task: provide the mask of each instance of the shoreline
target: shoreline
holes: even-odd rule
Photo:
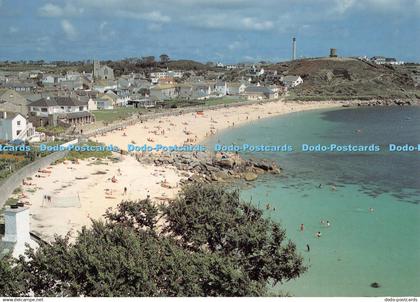
[[[220,131],[247,123],[258,121],[260,119],[279,116],[290,113],[323,109],[342,108],[347,102],[324,101],[320,102],[290,102],[283,100],[275,100],[275,101],[255,103],[256,104],[205,110],[167,116],[148,120],[107,132],[101,135],[92,136],[90,139],[100,143],[117,145],[121,150],[126,150],[128,144],[140,145],[152,143],[166,145],[181,145],[196,144],[203,141],[212,136],[217,135]]]
[[[145,163],[138,160],[135,155],[114,155],[118,160],[103,160],[91,159],[74,162],[68,161],[50,166],[45,169],[46,173],[37,173],[38,177],[32,177],[28,185],[22,186],[23,192],[23,201],[30,205],[32,218],[32,230],[42,238],[47,241],[53,240],[55,234],[64,236],[70,231],[72,236],[85,225],[90,225],[92,219],[100,219],[108,208],[113,208],[123,200],[128,199],[134,200],[143,199],[148,196],[157,202],[165,202],[176,197],[182,182],[194,175],[194,171],[187,171],[178,169],[172,165],[158,166],[152,163]],[[215,135],[226,129],[267,118],[297,112],[321,109],[340,108],[342,103],[331,102],[297,103],[290,104],[283,101],[274,101],[265,103],[241,106],[227,112],[225,108],[204,111],[203,114],[189,113],[150,120],[99,137],[96,141],[108,144],[113,144],[121,147],[137,139],[136,144],[149,143],[148,138],[162,144],[193,144],[204,140],[211,135]],[[43,196],[51,196],[51,201],[45,200]],[[117,183],[111,180],[115,176]]]

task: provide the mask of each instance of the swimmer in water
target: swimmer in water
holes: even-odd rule
[[[319,231],[315,234],[317,238],[320,238],[321,236],[321,232]]]
[[[310,248],[309,244],[306,244],[307,252],[310,252]]]
[[[301,224],[300,227],[300,231],[303,232],[304,230],[304,224]]]
[[[374,210],[371,206],[369,209],[369,212],[374,212]]]
[[[327,227],[331,227],[329,226],[331,225],[329,221],[326,222]]]

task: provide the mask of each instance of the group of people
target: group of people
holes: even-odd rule
[[[330,228],[331,224],[328,219],[326,221],[322,219],[320,222],[320,224],[325,226]],[[317,231],[315,234],[315,237],[319,239],[322,235],[321,231]],[[305,227],[303,223],[301,224],[300,225],[300,230],[302,233],[305,229]],[[310,247],[309,244],[306,244],[306,251],[308,252],[310,251]]]
[[[44,195],[43,198],[42,206],[44,206],[45,201],[46,202],[50,204],[51,204],[52,200],[52,197],[49,195]]]

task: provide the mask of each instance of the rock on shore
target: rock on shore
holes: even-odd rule
[[[414,100],[410,99],[379,99],[371,99],[373,100],[365,101],[353,101],[346,103],[341,106],[346,107],[360,107],[369,106],[367,107],[376,106],[401,106],[420,105],[419,101]]]
[[[281,173],[281,168],[273,161],[262,159],[243,159],[240,155],[231,153],[218,154],[213,154],[209,152],[169,152],[160,154],[148,153],[137,153],[136,158],[141,162],[158,166],[171,165],[181,171],[188,172],[188,181],[208,182],[228,182],[236,179],[243,179],[247,181],[253,181],[257,179],[259,175],[266,173],[277,174]]]

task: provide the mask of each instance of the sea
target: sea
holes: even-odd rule
[[[238,127],[229,128],[207,141],[206,145],[211,148],[216,145],[290,145],[294,151],[288,152],[239,152],[246,157],[261,157],[277,161],[282,169],[281,175],[265,175],[250,183],[241,185],[241,196],[244,201],[249,201],[265,211],[266,216],[279,223],[285,228],[289,239],[295,242],[309,270],[298,278],[273,286],[272,291],[299,297],[314,296],[320,297],[339,296],[420,296],[420,154],[419,150],[411,151],[389,152],[389,145],[393,144],[401,148],[420,144],[420,107],[367,107],[362,108],[346,108],[301,112],[260,120]],[[379,146],[379,151],[341,152],[319,151],[305,152],[301,149],[303,144],[314,147],[335,145],[340,146]],[[314,234],[321,233],[319,238]]]

